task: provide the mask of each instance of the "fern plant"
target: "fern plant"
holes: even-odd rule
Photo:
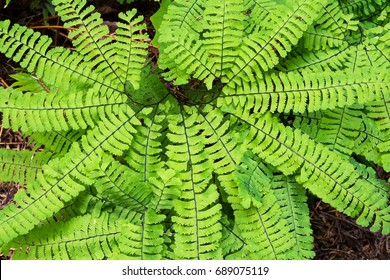
[[[99,14],[83,0],[55,0],[56,11],[70,31],[73,48],[51,47],[51,39],[22,26],[5,21],[0,23],[0,51],[20,64],[27,72],[14,75],[15,82],[11,87],[0,90],[0,109],[3,115],[2,125],[28,135],[37,150],[23,152],[0,150],[1,181],[17,181],[27,186],[15,195],[15,202],[0,210],[0,245],[4,253],[14,249],[13,258],[30,259],[306,259],[314,257],[307,196],[308,191],[356,220],[358,224],[387,235],[390,231],[389,187],[385,181],[377,179],[371,165],[376,164],[390,171],[390,154],[389,37],[385,1],[366,1],[371,21],[359,21],[360,15],[332,0],[271,1],[267,0],[217,0],[162,1],[161,10],[152,18],[157,32],[153,42],[160,50],[157,66],[147,59],[149,42],[142,16],[137,16],[135,10],[120,14],[116,34],[110,34]]]

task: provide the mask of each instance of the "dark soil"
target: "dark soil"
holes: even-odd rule
[[[366,259],[377,260],[390,259],[390,236],[384,236],[370,231],[357,225],[354,220],[338,212],[328,205],[322,202],[316,200],[312,203],[311,210],[311,218],[313,233],[314,231],[316,259],[329,260],[344,260],[349,259],[353,260]],[[42,8],[40,6],[30,9],[31,0],[26,0],[18,1],[14,0],[7,9],[0,8],[0,20],[9,19],[13,22],[22,24],[30,27],[44,26],[39,28],[41,32],[54,38],[54,45],[65,45],[69,44],[65,31],[58,29],[52,28],[48,25],[60,25],[59,21],[56,16],[52,16],[45,21],[43,18]],[[106,1],[95,0],[90,2],[102,13],[104,18],[109,26],[116,21],[118,12],[127,10],[134,7],[148,19],[156,10],[159,6],[153,1],[136,1],[132,4],[119,5],[116,0]],[[8,129],[3,129],[0,121],[0,148],[7,148],[19,150],[28,149],[28,142],[18,132],[14,132]],[[9,75],[15,72],[16,65],[9,60],[4,55],[0,54],[0,86],[5,87],[13,82]],[[13,197],[21,186],[12,182],[11,184],[0,184],[0,209],[12,202]],[[388,178],[389,175],[378,169],[378,177],[384,178]],[[4,6],[5,0],[0,0],[0,7]],[[149,27],[149,31],[153,36],[153,29]],[[8,258],[0,254],[0,259]]]
[[[390,236],[371,232],[371,231],[356,224],[354,220],[338,212],[328,205],[322,202],[317,202],[311,209],[311,216],[312,228],[314,232],[316,259],[323,260],[390,260]]]

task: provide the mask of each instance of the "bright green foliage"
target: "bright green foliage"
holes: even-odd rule
[[[46,224],[41,227],[34,228],[27,236],[20,236],[7,245],[18,248],[23,248],[15,254],[14,259],[60,259],[64,260],[73,259],[102,259],[113,254],[118,248],[118,241],[120,234],[115,224],[121,222],[114,215],[104,214],[99,217],[94,217],[90,215],[78,216],[64,222],[58,222],[51,224]]]
[[[165,219],[165,215],[157,214],[151,209],[145,212],[142,217],[140,225],[135,225],[131,223],[127,223],[122,226],[120,240],[121,245],[120,250],[123,255],[119,255],[115,258],[128,258],[128,257],[136,259],[144,259],[159,260],[163,258],[163,253],[166,249],[164,245],[164,237],[163,239],[164,229],[163,222]]]
[[[136,0],[117,0],[120,4],[127,3],[131,3],[135,1]],[[158,2],[161,0],[155,0],[154,1]]]
[[[343,12],[353,14],[355,18],[363,19],[368,18],[371,16],[376,15],[382,11],[388,4],[389,3],[385,0],[350,0],[339,0],[340,6],[343,11]]]
[[[32,183],[36,180],[37,176],[42,170],[42,166],[48,162],[52,156],[51,153],[27,151],[19,151],[4,149],[0,149],[0,169],[2,170],[1,177],[2,182],[10,182],[15,181],[21,184]]]
[[[282,212],[272,188],[271,180],[272,176],[272,171],[263,164],[260,164],[245,154],[242,161],[242,166],[238,167],[236,176],[237,190],[232,189],[227,190],[233,199],[236,194],[237,196],[234,204],[232,198],[232,206],[236,213],[237,217],[236,222],[242,233],[241,235],[246,244],[244,253],[248,258],[255,259],[259,258],[268,259],[287,259],[293,249],[294,243],[294,232],[290,230],[282,216]],[[289,257],[298,257],[292,255]]]
[[[16,82],[9,88],[0,90],[0,108],[3,126],[21,130],[37,148],[33,151],[0,151],[1,182],[17,181],[27,187],[15,195],[15,202],[0,211],[0,246],[5,253],[11,248],[17,248],[14,258],[67,259],[307,259],[314,257],[307,196],[309,192],[356,220],[358,224],[386,234],[390,233],[389,184],[376,178],[372,165],[376,164],[390,171],[390,135],[389,26],[385,1],[348,1],[314,0],[277,1],[263,0],[190,0],[162,1],[160,10],[151,18],[157,33],[152,43],[159,48],[159,57],[156,65],[147,60],[148,37],[143,19],[133,10],[119,15],[116,33],[111,34],[98,13],[84,0],[58,0],[53,2],[65,26],[71,28],[72,50],[51,46],[51,39],[8,21],[0,22],[0,51],[20,64],[28,73],[14,75]]]

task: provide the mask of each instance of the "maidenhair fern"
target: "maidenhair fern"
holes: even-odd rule
[[[2,126],[20,131],[34,143],[35,151],[0,151],[1,181],[16,181],[27,186],[16,194],[14,202],[0,211],[0,244],[3,253],[14,250],[13,258],[50,259],[305,259],[314,257],[307,196],[309,192],[356,220],[358,224],[386,234],[390,233],[389,185],[376,177],[371,165],[375,164],[390,171],[390,138],[389,23],[386,17],[387,1],[353,1],[307,0],[283,1],[255,0],[162,1],[160,10],[151,18],[157,33],[152,43],[160,49],[157,64],[147,59],[149,42],[144,21],[134,10],[120,14],[115,34],[110,34],[101,17],[85,0],[55,0],[54,4],[72,40],[73,48],[53,47],[51,39],[22,26],[5,21],[0,22],[0,51],[20,64],[29,74],[16,74],[13,86],[0,90],[0,110],[2,114]]]

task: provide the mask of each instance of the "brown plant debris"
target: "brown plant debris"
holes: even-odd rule
[[[311,216],[312,228],[314,232],[316,259],[329,260],[363,260],[367,259],[374,260],[390,260],[390,235],[385,236],[379,233],[374,233],[367,229],[356,224],[354,220],[339,212],[323,202],[318,201],[311,209]]]

